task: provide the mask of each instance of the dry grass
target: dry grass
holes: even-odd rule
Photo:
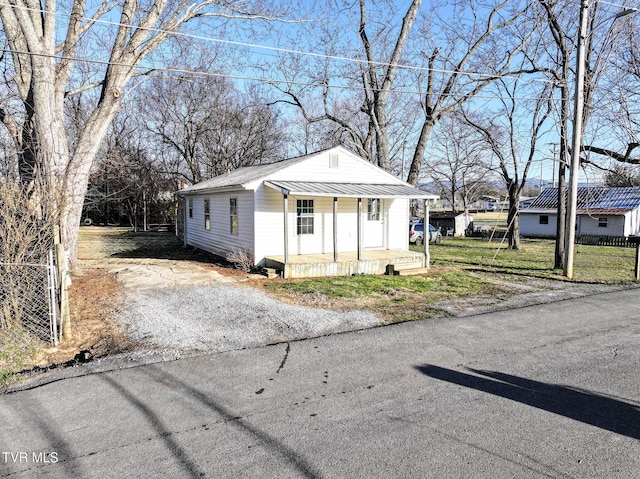
[[[136,349],[137,343],[128,338],[126,332],[115,319],[118,311],[123,305],[123,289],[112,273],[97,269],[90,269],[75,275],[69,292],[72,320],[72,337],[63,339],[56,347],[40,347],[36,344],[25,344],[23,339],[20,348],[11,348],[11,354],[5,354],[6,358],[0,356],[0,388],[15,384],[35,374],[58,367],[62,367],[75,364],[79,354],[86,351],[93,359]]]

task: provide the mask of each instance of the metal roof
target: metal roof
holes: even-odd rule
[[[411,198],[438,199],[437,195],[430,194],[406,184],[373,184],[351,183],[317,182],[310,182],[270,180],[265,182],[265,185],[290,195],[307,196],[363,198]]]
[[[411,186],[390,174],[381,170],[381,178],[377,181],[389,183],[381,184],[363,184],[355,182],[323,182],[283,181],[271,179],[280,171],[290,166],[323,154],[330,150],[352,154],[341,147],[336,147],[331,149],[273,163],[239,168],[230,172],[196,184],[178,191],[178,195],[229,191],[251,187],[251,183],[262,182],[275,189],[289,192],[289,194],[335,197],[413,198],[436,199],[440,196],[427,193]],[[356,156],[363,162],[370,165],[366,160]]]
[[[640,187],[616,187],[612,188],[596,187],[579,187],[578,191],[577,212],[580,214],[589,213],[612,214],[610,215],[620,214],[640,207]],[[557,209],[558,201],[558,188],[547,188],[527,208],[520,210],[523,212],[537,210],[553,210]]]
[[[266,177],[275,172],[279,171],[284,168],[309,158],[314,155],[308,155],[271,163],[238,168],[226,174],[221,175],[180,190],[179,194],[228,188],[236,188],[241,187],[246,184]]]

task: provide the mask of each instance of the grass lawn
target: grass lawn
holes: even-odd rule
[[[31,366],[32,361],[38,349],[41,345],[34,341],[30,340],[26,334],[13,333],[9,331],[0,331],[0,389],[16,381],[21,371]]]
[[[492,242],[479,238],[445,238],[440,245],[432,245],[431,252],[432,266],[457,267],[469,270],[480,270],[515,275],[562,279],[562,270],[553,270],[555,242],[549,240],[522,240],[521,250],[510,250],[496,238]],[[632,283],[635,260],[635,248],[577,245],[574,262],[575,282],[612,284]]]
[[[534,282],[539,286],[542,282],[552,289],[552,283],[568,285],[561,271],[553,269],[555,242],[548,240],[523,240],[521,250],[510,250],[498,240],[489,241],[479,238],[444,238],[441,244],[430,246],[432,271],[426,275],[405,277],[401,276],[363,276],[293,280],[268,282],[265,286],[272,293],[284,299],[301,304],[342,309],[366,309],[376,312],[390,323],[446,315],[438,305],[465,298],[488,299],[497,299],[522,292]],[[633,282],[633,272],[636,249],[611,247],[576,245],[574,283],[624,284]],[[410,248],[422,252],[422,245]]]

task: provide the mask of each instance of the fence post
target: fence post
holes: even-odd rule
[[[48,283],[49,287],[50,319],[50,323],[51,341],[55,347],[58,345],[58,336],[57,315],[56,286],[56,272],[54,260],[53,250],[49,250],[49,255],[47,269]]]
[[[67,276],[68,272],[66,259],[63,245],[58,243],[56,245],[56,263],[58,267],[58,274],[60,289],[60,311],[61,333],[62,339],[70,339],[72,335],[71,321],[68,300],[68,280]]]

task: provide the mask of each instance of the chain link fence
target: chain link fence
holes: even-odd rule
[[[14,338],[24,335],[25,341],[34,341],[56,345],[59,337],[57,315],[58,309],[56,271],[52,252],[49,253],[46,263],[0,263],[0,328],[11,332]]]
[[[14,374],[33,367],[38,351],[45,347],[57,345],[60,338],[58,315],[60,304],[57,292],[61,290],[57,280],[60,275],[54,262],[57,216],[54,212],[57,203],[51,199],[37,181],[28,184],[15,180],[0,180],[0,388]]]

